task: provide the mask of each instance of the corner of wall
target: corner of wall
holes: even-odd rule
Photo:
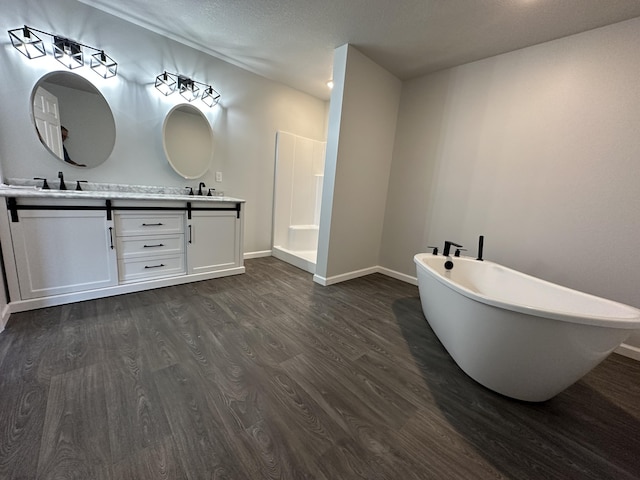
[[[10,317],[10,307],[7,303],[3,305],[0,317],[0,333],[3,331]]]
[[[640,348],[624,343],[614,350],[613,352],[621,355],[635,360],[640,362]]]
[[[331,97],[325,168],[325,185],[323,193],[317,268],[317,275],[327,278],[339,277],[350,272],[374,268],[378,265],[394,139],[402,85],[401,81],[350,45],[346,44],[336,49],[334,59],[334,90]],[[379,102],[371,102],[371,98],[378,98]]]

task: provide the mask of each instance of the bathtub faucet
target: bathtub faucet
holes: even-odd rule
[[[460,248],[464,247],[463,246],[453,242],[449,241],[445,241],[444,244],[443,256],[450,256],[450,250],[452,246]]]

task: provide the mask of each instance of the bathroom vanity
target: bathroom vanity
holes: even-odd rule
[[[111,190],[72,191],[68,190],[44,190],[34,187],[1,187],[0,240],[10,302],[12,312],[20,311],[243,273],[243,200],[227,197],[188,195],[173,192],[155,191],[150,187],[139,187],[137,191]]]

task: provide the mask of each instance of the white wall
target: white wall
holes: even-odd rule
[[[336,49],[334,56],[334,88],[331,95],[324,183],[323,190],[316,278],[320,283],[331,283],[333,278],[353,272],[376,267],[379,259],[383,222],[401,86],[401,82],[395,77],[362,54],[352,46],[345,45]]]
[[[485,234],[485,257],[550,281],[640,307],[640,256],[637,249],[640,236],[640,54],[640,22],[639,18],[436,73],[404,84],[395,143],[380,262],[382,266],[415,276],[412,255],[426,250],[427,244],[442,245],[444,240],[457,241],[470,248],[469,255],[476,255],[478,235]],[[630,342],[640,346],[640,335],[636,335]]]
[[[64,68],[51,57],[29,60],[13,48],[6,37],[0,49],[0,70],[4,80],[0,85],[0,102],[3,114],[0,120],[0,157],[5,178],[30,178],[41,175],[55,181],[58,171],[63,171],[67,180],[83,179],[95,182],[172,186],[197,185],[198,181],[187,181],[173,171],[164,156],[161,134],[164,117],[182,98],[177,94],[164,98],[153,86],[155,77],[165,70],[186,75],[203,82],[211,82],[222,95],[221,106],[210,109],[203,105],[202,109],[214,128],[215,153],[211,169],[201,180],[228,195],[246,199],[245,222],[245,252],[270,251],[274,171],[275,131],[284,130],[312,138],[323,138],[326,126],[326,102],[254,74],[72,0],[51,1],[25,0],[20,2],[3,2],[0,26],[4,32],[26,24],[38,29],[70,37],[86,44],[102,48],[118,62],[118,77],[103,80],[87,67],[73,70],[91,82],[101,91],[112,109],[116,126],[116,143],[111,157],[101,166],[91,169],[81,169],[56,160],[39,142],[32,126],[29,100],[32,88],[43,74]],[[215,183],[215,171],[223,172],[223,183]],[[49,51],[50,37],[42,35]]]

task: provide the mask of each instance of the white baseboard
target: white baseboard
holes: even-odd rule
[[[385,275],[410,284],[417,286],[418,282],[417,277],[415,277],[398,272],[387,268],[378,266],[378,272]]]
[[[272,251],[270,250],[264,250],[266,251],[262,251],[248,252],[244,253],[244,259],[250,259],[254,258],[267,257],[272,255]]]
[[[623,343],[617,348],[614,352],[624,356],[635,360],[640,361],[640,348],[636,347]]]
[[[325,286],[330,285],[327,283],[327,279],[316,274],[314,274],[313,277],[313,281],[323,286]]]
[[[313,280],[320,285],[327,286],[375,273],[379,273],[413,285],[417,285],[417,278],[379,266],[376,266],[342,274],[325,278],[318,275],[314,275]]]
[[[10,308],[9,304],[4,305],[4,306],[0,315],[0,331],[1,333],[4,329],[9,319],[11,311]]]
[[[326,286],[346,281],[364,276],[375,273],[379,270],[377,266],[375,267],[371,267],[359,270],[325,278],[323,280]],[[314,280],[315,282],[315,275]]]

